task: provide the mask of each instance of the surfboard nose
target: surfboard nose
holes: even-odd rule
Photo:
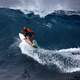
[[[25,37],[22,33],[19,33],[19,38],[23,41]]]

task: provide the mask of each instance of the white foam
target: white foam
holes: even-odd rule
[[[43,65],[52,66],[50,65],[55,65],[61,70],[59,71],[66,72],[73,72],[80,71],[80,48],[71,48],[67,49],[55,50],[47,50],[39,48],[36,49],[32,47],[24,41],[21,41],[19,45],[19,46],[21,50],[22,54],[24,54],[31,57],[32,58],[38,62]]]

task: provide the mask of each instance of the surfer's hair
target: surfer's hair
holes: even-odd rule
[[[32,32],[28,32],[24,34],[25,38],[27,36],[31,37],[35,34]]]

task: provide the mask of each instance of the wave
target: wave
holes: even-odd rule
[[[80,48],[71,48],[67,49],[55,50],[51,50],[38,48],[36,49],[32,48],[28,48],[30,47],[25,45],[27,44],[23,42],[20,42],[19,46],[21,50],[22,54],[24,54],[28,56],[29,56],[35,60],[39,63],[43,65],[47,65],[48,67],[56,65],[57,69],[58,67],[60,71],[67,73],[68,72],[69,73],[73,72],[80,71]]]
[[[10,7],[10,9],[19,10],[23,12],[25,14],[35,13],[34,14],[34,15],[38,15],[43,18],[44,17],[51,14],[62,15],[69,15],[67,16],[74,15],[80,15],[80,11],[78,10],[56,10],[58,9],[54,10],[56,9],[50,11],[40,10],[33,9],[33,10],[21,8],[19,7],[13,8],[15,7]]]
[[[36,35],[35,38],[38,42],[38,43],[40,46],[41,47],[51,49],[60,49],[71,48],[80,46],[80,16],[68,16],[64,15],[60,16],[61,15],[50,14],[48,15],[44,18],[40,18],[40,17],[33,14],[24,15],[23,13],[18,10],[7,9],[5,8],[0,8],[0,19],[1,17],[0,24],[0,31],[1,29],[0,34],[1,35],[0,38],[1,36],[0,43],[2,48],[4,48],[4,46],[5,45],[1,44],[5,42],[7,48],[13,41],[13,37],[16,36],[17,36],[17,35],[21,30],[23,27],[24,26],[30,26],[28,27],[32,28]],[[7,31],[9,32],[6,32]]]
[[[5,9],[0,9],[0,19],[1,17],[0,24],[0,33],[1,37],[0,42],[1,47],[0,50],[5,52],[5,48],[6,49],[12,44],[14,40],[12,39],[19,33],[23,26],[30,26],[36,34],[36,35],[35,39],[37,40],[40,47],[44,47],[41,49],[41,48],[30,50],[27,53],[28,46],[27,49],[25,43],[22,43],[22,46],[20,48],[23,54],[25,54],[31,57],[40,63],[40,64],[50,66],[56,65],[62,72],[71,72],[80,71],[80,65],[79,67],[80,58],[79,60],[80,54],[79,56],[80,50],[80,48],[73,48],[80,46],[80,16],[69,16],[63,15],[63,16],[51,14],[46,16],[45,18],[41,18],[37,16],[33,15],[25,15],[21,12],[17,10]],[[18,43],[12,45],[12,47],[16,45],[18,45]],[[30,47],[29,49],[31,49]],[[45,48],[47,49],[44,49]],[[50,49],[52,50],[49,50]]]

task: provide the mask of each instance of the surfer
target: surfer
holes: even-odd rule
[[[22,35],[23,34],[25,38],[24,39],[27,43],[33,47],[37,48],[37,45],[34,43],[36,43],[34,39],[35,33],[31,30],[33,29],[29,28],[24,27],[22,31]]]

